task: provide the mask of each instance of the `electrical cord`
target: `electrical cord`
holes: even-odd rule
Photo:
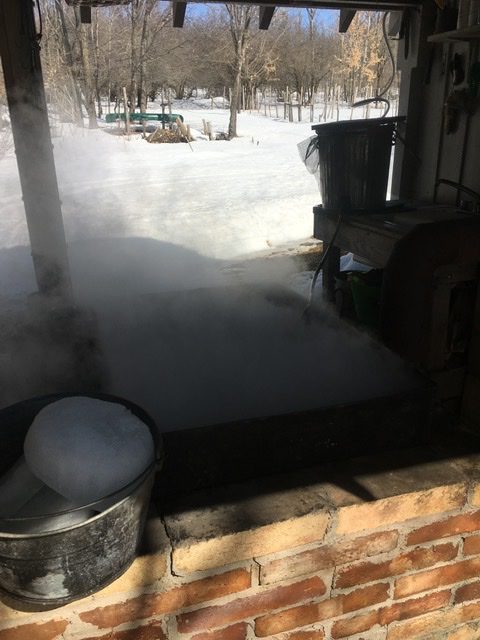
[[[459,192],[462,192],[467,194],[474,198],[476,201],[480,203],[480,193],[473,190],[458,182],[442,178],[436,180],[435,186],[442,184],[451,187],[455,189]]]
[[[381,117],[386,117],[386,116],[390,110],[390,101],[384,97],[391,87],[394,81],[396,72],[396,65],[392,49],[389,40],[386,28],[386,20],[390,13],[389,11],[384,13],[382,21],[382,28],[383,38],[388,51],[389,56],[392,68],[392,72],[390,78],[384,87],[375,97],[359,101],[352,104],[352,108],[354,108],[377,102],[383,102],[387,105],[385,111]]]
[[[313,275],[309,291],[308,302],[302,314],[302,317],[308,320],[314,299],[314,293],[317,281],[320,274],[330,253],[331,248],[334,244],[340,228],[341,223],[343,219],[343,212],[340,212],[333,235],[329,242],[327,247],[323,253],[320,261]]]

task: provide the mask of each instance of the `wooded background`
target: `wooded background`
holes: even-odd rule
[[[190,98],[201,89],[203,97],[224,97],[221,104],[229,106],[231,113],[228,137],[236,136],[236,115],[240,110],[259,108],[259,104],[268,100],[306,106],[322,100],[326,112],[329,104],[350,103],[378,95],[391,73],[391,65],[382,34],[382,13],[358,12],[346,34],[339,34],[336,24],[322,22],[322,11],[313,9],[295,10],[277,9],[268,31],[258,30],[258,8],[244,5],[203,5],[203,9],[194,9],[181,29],[172,27],[172,4],[155,0],[133,0],[130,5],[93,9],[91,24],[81,24],[78,8],[69,7],[63,0],[40,0],[41,16],[41,45],[44,75],[48,102],[63,121],[72,121],[83,127],[86,114],[90,128],[97,127],[97,118],[119,105],[124,87],[127,91],[129,110],[147,111],[148,102]],[[5,102],[3,83],[0,83],[0,101]],[[390,90],[390,95],[396,95],[397,77]]]

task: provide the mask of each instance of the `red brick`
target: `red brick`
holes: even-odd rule
[[[424,526],[411,532],[407,538],[407,544],[412,545],[470,532],[480,530],[480,510],[473,513],[454,516],[440,522],[435,522],[429,525]]]
[[[354,611],[385,601],[389,595],[389,584],[381,583],[359,589],[349,593],[318,603],[309,604],[296,607],[274,614],[267,615],[257,618],[255,622],[255,632],[258,637],[264,637],[342,615]]]
[[[311,631],[303,631],[295,632],[286,636],[284,640],[325,640],[325,635],[323,631],[319,630],[313,630]]]
[[[368,613],[343,620],[335,622],[332,628],[332,638],[336,639],[348,637],[355,634],[367,631],[376,625],[388,625],[395,621],[403,620],[414,617],[448,606],[450,599],[450,591],[445,591],[434,593],[429,595],[395,604],[389,607],[384,607]]]
[[[337,513],[336,535],[350,534],[364,530],[368,531],[396,523],[403,523],[411,519],[436,515],[438,517],[447,512],[463,508],[467,495],[467,484],[457,484],[453,485],[444,485],[427,490],[401,494],[382,499],[355,504],[338,508]]]
[[[467,624],[463,624],[459,627],[454,630],[447,632],[447,634],[444,638],[444,640],[479,640],[480,636],[480,624],[477,622]]]
[[[381,563],[367,562],[339,569],[337,574],[335,587],[344,588],[379,580],[389,577],[428,567],[441,562],[452,560],[457,556],[458,550],[458,545],[447,543],[428,548],[418,548]]]
[[[248,632],[248,627],[245,621],[231,626],[215,631],[203,633],[192,636],[190,640],[245,640]]]
[[[477,576],[480,571],[480,558],[474,558],[449,565],[399,578],[396,582],[395,589],[395,598],[402,598],[410,595],[463,581]]]
[[[455,594],[455,602],[456,604],[468,601],[476,600],[480,600],[480,581],[477,581],[463,586],[458,589]]]
[[[367,631],[376,625],[380,624],[380,611],[376,610],[361,615],[335,622],[332,628],[331,635],[333,639],[348,637],[355,634]]]
[[[460,624],[463,624],[480,618],[480,603],[465,605],[463,604],[446,610],[428,613],[426,615],[406,621],[395,623],[388,627],[387,640],[408,640],[420,637],[429,636],[436,639],[445,637],[442,631]]]
[[[257,559],[261,566],[261,583],[266,584],[299,576],[337,565],[347,563],[358,559],[376,555],[393,550],[397,546],[398,538],[398,531],[387,531],[338,542],[333,545],[327,545],[282,558],[271,561]]]
[[[243,568],[188,583],[162,593],[149,593],[118,603],[79,613],[81,621],[93,624],[101,629],[115,627],[127,622],[148,618],[218,598],[247,589],[251,586],[251,573]]]
[[[480,534],[475,536],[467,537],[464,541],[464,555],[476,555],[480,554]]]
[[[282,586],[244,598],[239,598],[225,605],[208,607],[180,615],[177,619],[179,632],[185,633],[218,627],[259,615],[268,611],[283,608],[301,601],[309,600],[324,595],[327,589],[325,583],[318,577],[314,577],[286,586]]]
[[[68,625],[68,621],[64,620],[53,620],[48,622],[37,624],[28,624],[2,630],[0,630],[0,640],[54,640],[61,637]]]
[[[154,622],[152,623],[125,630],[118,631],[112,631],[109,633],[99,636],[84,638],[81,640],[167,640],[166,636],[163,631],[159,622]]]

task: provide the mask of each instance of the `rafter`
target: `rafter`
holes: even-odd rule
[[[264,30],[268,30],[272,20],[275,10],[276,6],[261,6],[259,14],[259,29]]]
[[[352,9],[341,9],[339,19],[339,33],[346,33],[352,21],[356,14],[356,10]]]
[[[177,28],[182,28],[184,24],[185,16],[186,12],[187,2],[175,1],[173,4],[173,26]]]

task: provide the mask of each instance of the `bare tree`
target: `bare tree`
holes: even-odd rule
[[[79,6],[75,6],[75,23],[80,54],[82,73],[81,77],[82,81],[85,104],[89,121],[89,128],[93,129],[98,127],[96,116],[95,99],[95,83],[92,65],[93,40],[91,24],[82,24],[80,16],[80,10]]]
[[[69,71],[73,97],[74,111],[74,118],[77,125],[83,127],[82,100],[80,87],[79,87],[74,58],[73,47],[71,42],[64,10],[64,3],[60,0],[55,0],[55,8],[59,19],[64,55],[66,64]]]
[[[231,139],[237,136],[237,115],[240,105],[240,99],[242,84],[242,72],[244,67],[250,26],[253,15],[253,9],[251,6],[239,5],[226,5],[229,16],[229,26],[234,48],[234,58],[233,63],[234,77],[231,95],[230,110],[230,116],[228,130],[228,138]]]

